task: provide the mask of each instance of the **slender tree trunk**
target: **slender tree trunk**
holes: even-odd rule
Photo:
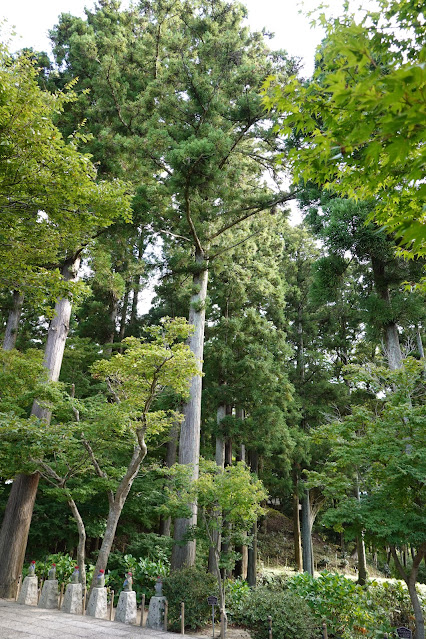
[[[197,375],[192,378],[190,388],[190,398],[184,409],[184,421],[181,428],[179,447],[179,463],[192,466],[192,479],[197,480],[199,473],[200,431],[201,413],[201,402],[202,380],[201,375]],[[194,332],[189,341],[190,348],[197,359],[200,373],[202,372],[202,366],[204,343],[205,315],[205,306],[207,291],[208,272],[204,260],[204,256],[198,252],[195,259],[201,269],[193,278],[194,293],[191,298],[189,317],[189,323],[194,326]],[[180,546],[175,544],[173,548],[171,564],[172,569],[178,569],[186,565],[191,567],[195,562],[195,540]],[[193,502],[190,506],[193,515],[188,519],[180,518],[175,521],[174,532],[174,540],[178,542],[183,540],[190,526],[197,524],[197,504]]]
[[[312,526],[309,490],[306,490],[302,500],[302,546],[303,568],[304,571],[313,576],[314,572],[312,540]]]
[[[293,500],[293,526],[294,544],[295,560],[296,570],[299,572],[303,572],[303,564],[302,543],[300,521],[300,504],[298,492],[298,478],[297,469],[294,469],[293,476],[294,489]]]
[[[250,587],[256,587],[257,581],[257,522],[255,522],[252,527],[251,531],[252,539],[252,545],[248,549],[247,581]],[[249,459],[251,472],[258,473],[259,462],[257,451],[249,451]]]
[[[394,545],[391,545],[390,549],[396,566],[408,589],[414,613],[416,625],[416,629],[414,635],[414,639],[424,639],[425,635],[425,628],[423,612],[416,589],[417,576],[421,560],[426,557],[426,542],[424,542],[418,550],[414,558],[411,570],[409,576],[405,571],[397,555],[396,549]]]
[[[16,595],[17,580],[22,571],[32,514],[39,481],[39,473],[28,475],[20,474],[14,480],[6,508],[0,534],[0,597],[10,598]],[[48,369],[48,381],[57,381],[59,377],[71,314],[71,301],[67,298],[60,298],[56,304],[55,313],[50,325],[45,349],[44,366]],[[80,262],[80,257],[71,264],[64,265],[63,276],[65,280],[70,281],[75,278]],[[52,413],[47,409],[34,402],[31,414],[49,423]]]
[[[216,563],[215,550],[216,548],[220,550],[221,546],[221,537],[219,529],[212,532],[212,539],[213,545],[211,545],[209,549],[208,566],[208,571],[213,574],[216,574]],[[225,466],[225,442],[222,434],[218,433],[216,440],[215,457],[216,465],[223,470]],[[217,418],[216,416],[217,425],[220,426],[221,421],[226,417],[226,406],[222,405],[217,408]]]
[[[130,287],[129,283],[127,281],[126,285],[121,315],[120,322],[119,339],[120,343],[124,338],[126,329],[127,321],[127,315],[129,303]]]
[[[9,313],[3,344],[3,350],[9,351],[15,347],[18,331],[19,323],[22,311],[24,295],[14,290],[13,297],[13,307]]]
[[[68,504],[71,510],[77,525],[79,539],[77,549],[77,563],[79,567],[79,578],[84,590],[86,587],[86,578],[85,559],[85,555],[86,533],[84,523],[78,509],[76,504],[73,499],[69,499]]]
[[[424,350],[421,333],[419,327],[417,327],[416,336],[416,342],[417,348],[420,358],[424,358],[425,356]]]
[[[170,468],[176,463],[177,455],[177,449],[179,433],[180,422],[177,421],[172,427],[167,444],[166,461],[166,467]],[[166,518],[161,518],[160,523],[160,535],[170,537],[171,529],[171,516]]]
[[[365,585],[367,580],[367,569],[365,547],[363,530],[356,537],[358,561],[358,583],[361,585]],[[358,477],[356,480],[354,492],[356,498],[358,502],[360,501],[359,480]]]
[[[242,546],[236,549],[241,555],[241,559],[237,560],[234,573],[237,578],[239,577],[244,580],[248,579],[247,578],[248,554],[248,547],[245,543]],[[240,444],[239,452],[236,457],[237,461],[246,462],[246,448],[244,444]],[[244,409],[238,408],[236,410],[236,417],[241,420],[244,420],[245,416]],[[247,537],[246,533],[244,533],[244,537]]]
[[[91,585],[91,590],[94,586],[100,569],[106,570],[109,556],[114,541],[116,530],[121,513],[128,495],[141,464],[147,453],[147,448],[141,437],[139,439],[140,445],[135,448],[131,461],[125,474],[121,480],[119,485],[114,495],[109,494],[109,510],[105,532],[99,552]]]

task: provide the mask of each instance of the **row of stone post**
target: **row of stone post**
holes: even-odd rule
[[[57,609],[59,601],[59,585],[56,576],[56,567],[54,563],[48,573],[48,579],[44,582],[39,599],[38,596],[38,579],[35,573],[35,562],[31,562],[28,575],[24,580],[17,600],[18,604],[31,605],[37,605],[42,608]],[[137,619],[137,609],[136,594],[132,587],[133,582],[132,573],[127,572],[116,610],[115,620],[127,624],[135,624]],[[105,578],[104,571],[100,570],[97,576],[96,584],[91,593],[87,607],[86,614],[93,617],[103,619],[107,619],[107,590],[105,586]],[[73,614],[84,614],[82,585],[79,581],[79,570],[76,565],[70,583],[67,585],[61,611]],[[146,626],[150,628],[159,630],[163,629],[163,616],[166,605],[166,600],[162,593],[162,585],[159,577],[155,589],[157,595],[151,598]]]

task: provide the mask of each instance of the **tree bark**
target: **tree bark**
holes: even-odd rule
[[[76,504],[72,498],[68,499],[68,504],[72,512],[74,518],[76,522],[78,531],[79,539],[77,549],[77,563],[79,567],[79,580],[82,585],[84,590],[86,589],[86,578],[85,559],[85,555],[86,533],[84,523],[78,509]]]
[[[304,571],[313,576],[314,572],[312,541],[312,525],[310,505],[310,499],[309,490],[306,490],[302,500],[302,546],[303,568]]]
[[[200,432],[202,379],[199,374],[192,378],[190,386],[190,398],[184,408],[184,420],[181,427],[179,447],[179,463],[192,466],[192,479],[197,480],[199,472]],[[202,372],[202,366],[204,343],[205,315],[205,307],[207,292],[208,271],[204,259],[204,255],[197,250],[196,262],[200,270],[194,276],[193,281],[194,293],[191,298],[189,317],[189,323],[194,326],[194,331],[189,340],[189,346],[197,359],[200,373]],[[171,566],[172,570],[194,565],[195,561],[195,540],[181,545],[174,544],[172,555]],[[174,542],[182,542],[190,526],[196,525],[197,519],[197,503],[190,504],[192,515],[189,519],[180,518],[175,521],[174,532]]]
[[[303,572],[303,562],[302,545],[300,521],[300,504],[298,492],[298,483],[297,470],[294,473],[294,483],[293,506],[293,526],[294,544],[295,560],[296,570],[299,572]]]
[[[420,358],[424,358],[425,356],[424,350],[421,333],[419,327],[417,327],[416,336],[416,342],[417,348]]]
[[[252,539],[252,545],[248,549],[247,576],[247,580],[250,587],[256,587],[257,581],[257,522],[255,522],[252,527],[251,531]],[[258,473],[259,462],[257,451],[249,451],[249,460],[251,472]]]
[[[215,548],[221,549],[221,537],[219,529],[212,532],[212,539],[213,545],[211,545],[209,549],[208,566],[208,571],[213,574],[216,574],[216,565]],[[216,465],[222,470],[225,468],[225,442],[223,436],[219,432],[216,438],[215,457]],[[217,414],[216,419],[218,427],[226,415],[226,405],[222,405],[217,408]]]
[[[426,555],[426,542],[424,542],[418,550],[414,558],[411,570],[409,576],[405,571],[397,555],[396,549],[394,545],[390,545],[390,549],[396,566],[408,589],[415,617],[416,627],[414,635],[414,639],[424,639],[425,635],[425,628],[423,612],[416,589],[416,584],[419,567],[422,560]]]
[[[22,311],[24,296],[17,291],[14,291],[13,296],[13,307],[9,313],[3,344],[3,350],[8,351],[12,350],[15,346],[18,332],[19,323]]]
[[[130,285],[127,281],[126,285],[125,292],[123,299],[123,304],[122,308],[120,321],[119,340],[120,342],[124,339],[125,335],[127,320],[127,315],[129,303]]]
[[[135,447],[132,459],[125,474],[122,478],[115,494],[109,493],[109,509],[106,527],[96,564],[94,573],[91,585],[91,589],[95,586],[98,573],[100,569],[106,570],[109,556],[114,541],[117,525],[128,494],[132,486],[133,482],[139,471],[140,466],[147,453],[147,448],[142,435],[139,435],[139,445]]]
[[[0,597],[13,598],[16,594],[17,580],[22,571],[32,514],[39,481],[39,473],[28,475],[20,474],[14,480],[6,508],[0,534]],[[55,314],[50,325],[45,349],[44,366],[48,369],[48,381],[57,381],[59,377],[71,314],[71,301],[67,298],[60,298],[55,306]],[[63,278],[69,282],[75,278],[80,262],[80,257],[71,264],[67,263],[63,269]],[[51,412],[34,401],[31,414],[49,423],[51,416]]]
[[[365,585],[367,581],[367,569],[365,547],[363,530],[356,537],[357,550],[358,562],[358,583],[361,585]],[[360,501],[359,478],[356,479],[354,493],[356,498],[358,502]]]
[[[400,346],[398,329],[395,321],[387,320],[383,325],[386,349],[386,354],[390,370],[396,370],[402,367],[402,355]],[[391,310],[391,301],[389,289],[385,274],[385,264],[383,260],[372,256],[371,259],[373,274],[375,288],[378,295],[384,302],[390,313]]]

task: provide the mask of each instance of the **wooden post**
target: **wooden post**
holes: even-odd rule
[[[324,621],[322,625],[323,633],[323,639],[328,639],[328,635],[327,626],[326,622]]]
[[[168,602],[166,599],[164,602],[164,631],[167,632],[168,620]]]
[[[62,604],[63,596],[65,584],[64,581],[61,586],[60,594],[59,599],[58,608],[60,611]]]
[[[20,574],[18,578],[16,593],[15,597],[15,601],[17,601],[19,594],[22,581],[22,574]]]
[[[113,619],[113,615],[114,597],[114,590],[111,590],[110,610],[110,614],[109,616],[111,622]]]
[[[184,635],[185,633],[185,622],[184,618],[185,612],[185,606],[184,602],[181,602],[181,634]]]
[[[142,594],[141,611],[141,617],[140,626],[143,627],[144,620],[145,602],[145,594]]]
[[[268,639],[272,639],[272,616],[268,616]]]

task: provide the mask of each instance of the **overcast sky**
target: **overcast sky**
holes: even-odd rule
[[[248,7],[250,24],[253,29],[259,30],[265,27],[270,31],[275,33],[273,48],[285,48],[290,54],[303,58],[306,64],[304,74],[309,76],[312,71],[315,46],[320,42],[323,34],[320,29],[310,29],[308,17],[299,13],[301,6],[296,0],[241,0]],[[1,4],[7,5],[0,9],[0,16],[6,18],[10,28],[13,24],[20,39],[14,38],[12,48],[31,47],[38,50],[49,51],[48,31],[57,21],[58,15],[63,12],[68,12],[74,15],[84,15],[83,11],[85,6],[92,8],[95,0],[2,0]],[[335,13],[340,13],[344,0],[329,0],[330,9]],[[320,0],[305,0],[304,10],[309,10],[320,4]],[[128,4],[128,0],[124,0],[122,4]]]

